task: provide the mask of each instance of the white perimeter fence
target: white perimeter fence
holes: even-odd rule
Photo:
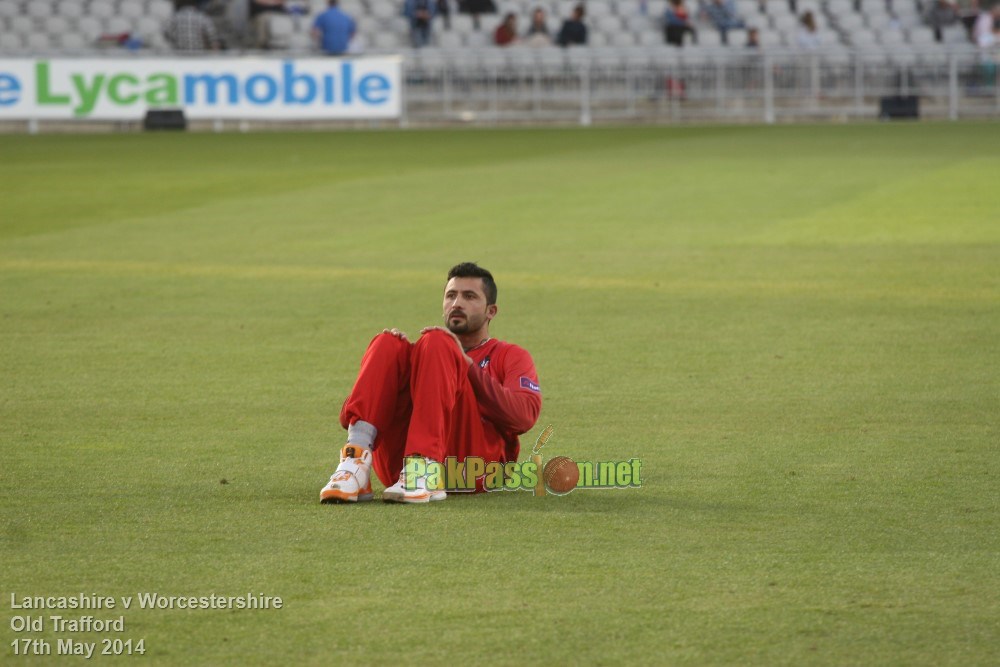
[[[773,122],[814,119],[879,118],[883,97],[917,96],[921,117],[944,119],[1000,117],[1000,96],[996,60],[969,51],[896,54],[853,52],[684,53],[633,51],[592,51],[557,52],[548,56],[487,62],[438,54],[414,54],[404,59],[404,122],[458,121],[487,123],[554,122],[679,122],[688,121]]]

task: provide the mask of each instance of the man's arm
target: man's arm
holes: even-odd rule
[[[502,385],[477,367],[474,363],[469,369],[469,378],[484,417],[502,430],[509,430],[519,434],[525,433],[533,427],[538,418],[541,407],[541,395],[531,390],[525,391],[511,389],[508,382]],[[528,377],[515,370],[513,376],[513,382],[520,382],[520,377]]]

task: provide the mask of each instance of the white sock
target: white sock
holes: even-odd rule
[[[348,433],[347,442],[364,448],[370,451],[377,436],[377,430],[375,426],[362,420],[358,420],[348,427]]]

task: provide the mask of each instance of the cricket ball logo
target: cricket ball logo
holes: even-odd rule
[[[563,496],[578,488],[586,489],[637,488],[641,487],[641,460],[636,458],[626,461],[584,462],[578,463],[566,456],[556,456],[543,465],[541,450],[551,438],[555,429],[550,425],[542,431],[532,448],[530,460],[538,474],[534,490],[534,496],[543,496],[547,494]]]
[[[576,464],[571,458],[564,456],[558,456],[552,459],[543,467],[542,461],[541,450],[551,437],[555,429],[549,424],[538,437],[531,451],[531,459],[535,466],[536,471],[541,470],[535,489],[535,496],[544,496],[547,492],[557,495],[565,495],[572,491],[576,486],[579,480],[579,470]]]

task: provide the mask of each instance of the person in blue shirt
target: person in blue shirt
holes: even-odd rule
[[[718,30],[721,36],[721,40],[723,44],[728,44],[728,30],[744,28],[745,24],[743,20],[739,15],[737,11],[733,0],[709,0],[702,8],[704,13]]]
[[[437,3],[430,0],[405,0],[403,14],[410,20],[411,34],[411,41],[413,48],[419,48],[429,45],[431,38],[431,23],[436,13]]]
[[[340,55],[347,52],[350,40],[354,36],[356,29],[355,21],[338,7],[339,0],[328,0],[329,8],[317,16],[313,25],[313,35],[324,52],[330,55]]]

